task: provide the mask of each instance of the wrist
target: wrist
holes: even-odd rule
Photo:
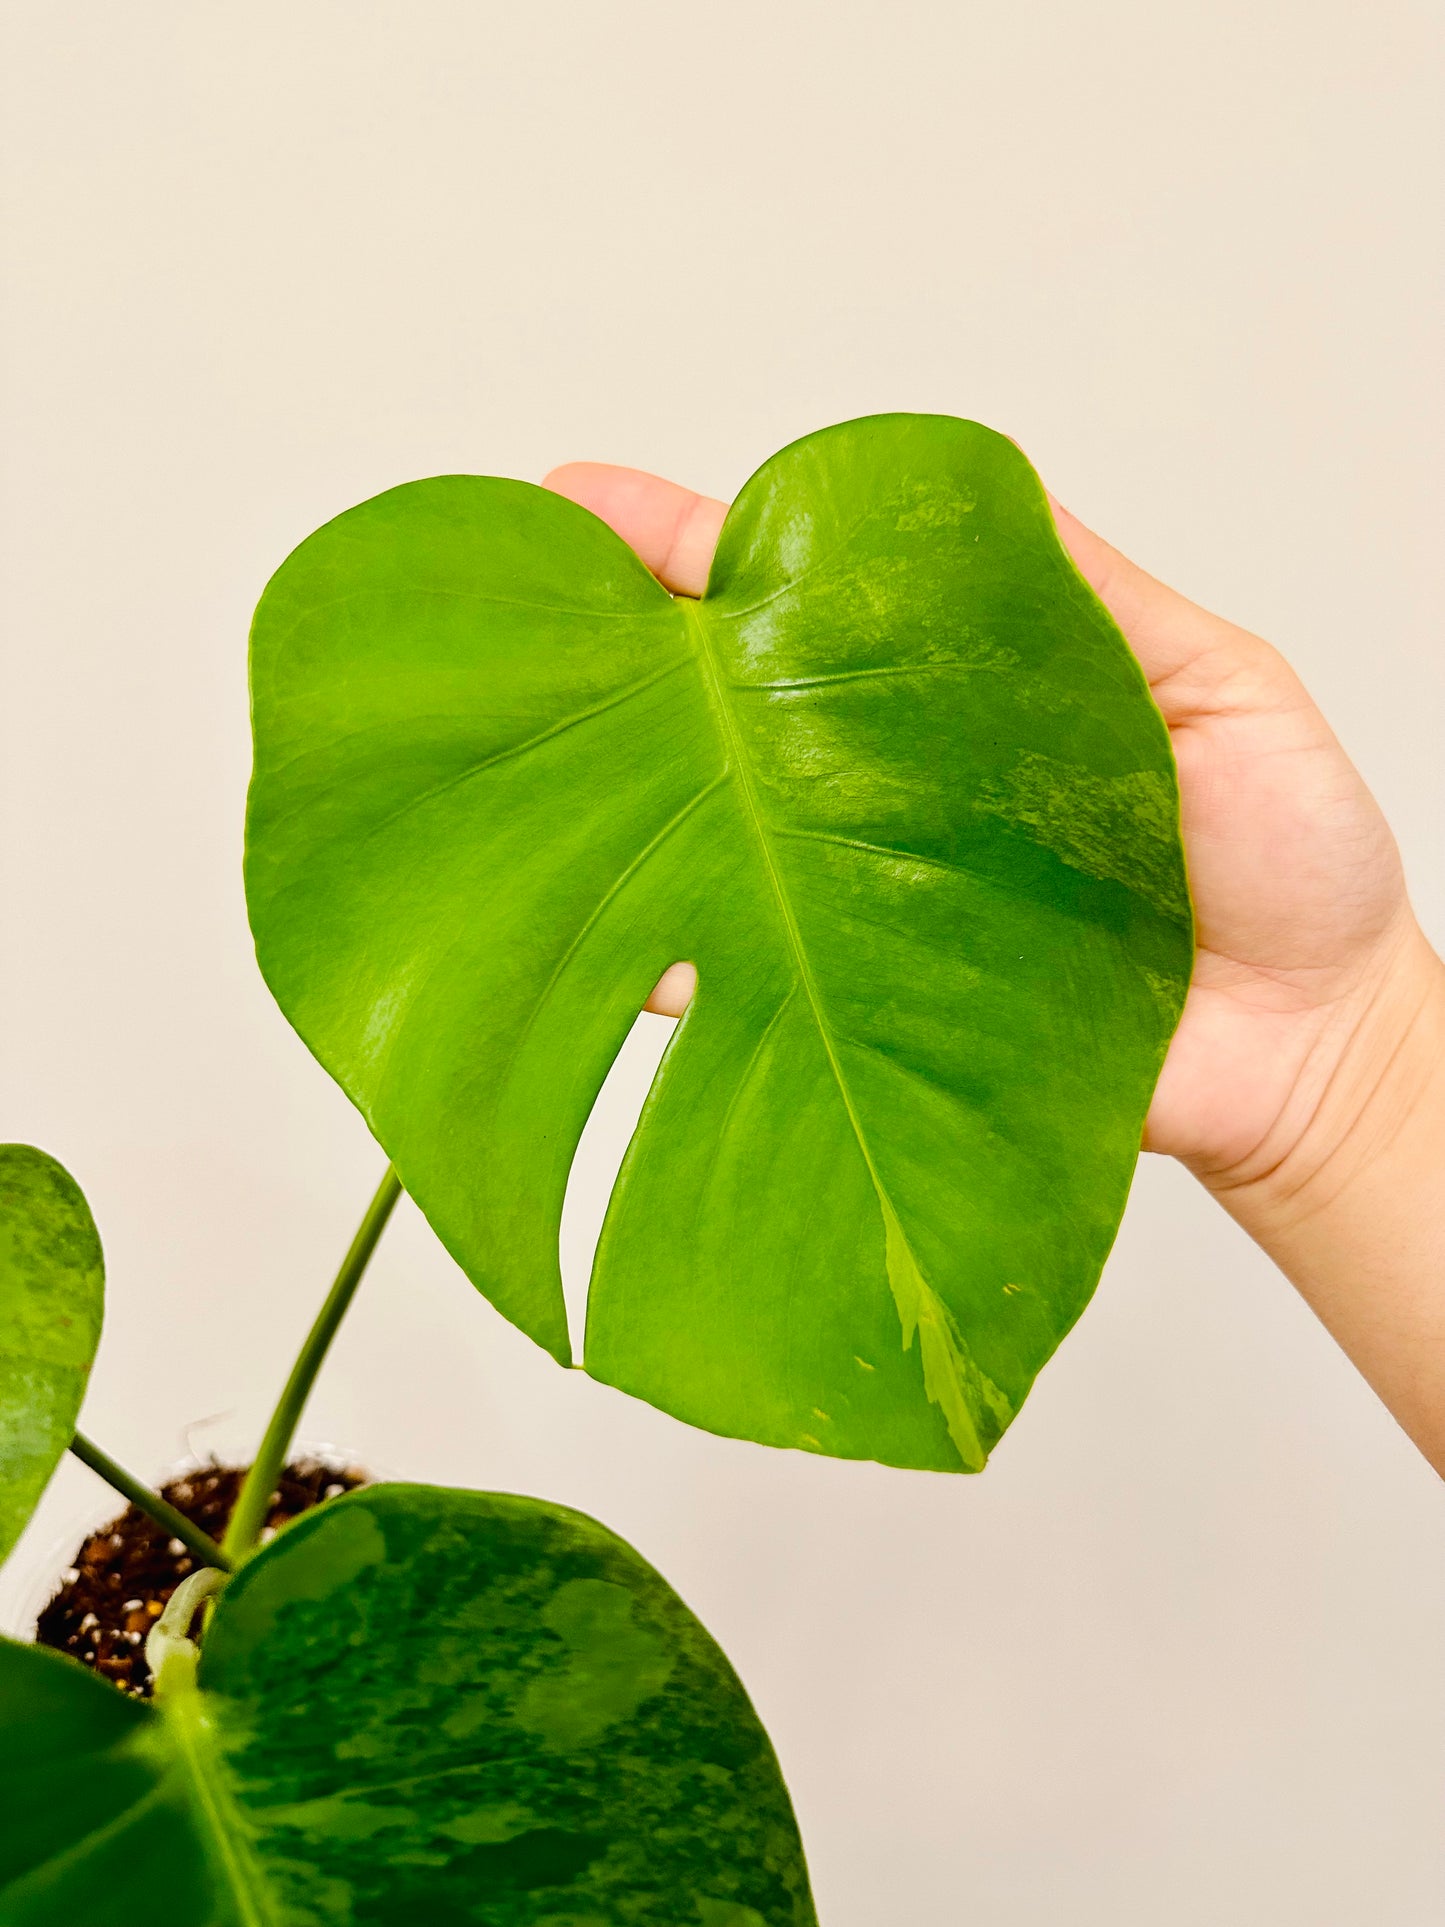
[[[1313,1085],[1309,1103],[1287,1138],[1248,1171],[1201,1175],[1207,1187],[1262,1240],[1265,1226],[1285,1232],[1320,1212],[1416,1142],[1437,1161],[1443,1152],[1438,1132],[1445,1123],[1445,966],[1411,915],[1382,947],[1336,1024],[1324,1033],[1299,1082]]]
[[[1445,966],[1413,923],[1360,1003],[1343,1042],[1318,1077],[1318,1098],[1286,1151],[1257,1174],[1235,1182],[1204,1180],[1220,1201],[1293,1282],[1428,1459],[1445,1476],[1445,1065]]]

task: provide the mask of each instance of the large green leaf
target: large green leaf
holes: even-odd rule
[[[0,1642],[0,1927],[141,1927],[468,1927],[815,1927],[797,1828],[770,1744],[725,1657],[662,1579],[631,1549],[592,1520],[539,1500],[382,1485],[330,1503],[290,1526],[230,1580],[206,1638],[197,1688],[180,1684],[151,1706],[127,1699],[64,1656]]]
[[[72,1438],[101,1332],[104,1279],[101,1243],[82,1192],[64,1168],[45,1153],[23,1143],[0,1145],[0,1560],[12,1549]]]
[[[591,1281],[585,1364],[593,1374],[717,1432],[903,1465],[977,1470],[1092,1291],[1125,1202],[1145,1111],[1187,984],[1193,947],[1168,736],[1127,646],[1060,546],[1041,485],[1015,446],[984,428],[946,417],[886,416],[827,429],[767,462],[732,507],[702,601],[672,599],[601,521],[522,482],[454,476],[402,486],[343,515],[301,545],[266,589],[252,632],[256,761],[249,816],[248,895],[261,966],[284,1011],[357,1103],[450,1251],[498,1307],[564,1362],[569,1357],[556,1238],[570,1160],[595,1095],[638,1008],[667,964],[694,959],[700,989],[670,1047],[614,1193]]]

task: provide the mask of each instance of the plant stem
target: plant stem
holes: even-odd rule
[[[202,1565],[230,1572],[234,1563],[231,1557],[200,1528],[160,1495],[135,1478],[86,1436],[77,1431],[69,1448],[73,1454],[164,1530],[184,1544]]]
[[[222,1543],[224,1552],[237,1560],[252,1550],[260,1534],[296,1428],[318,1372],[402,1189],[394,1168],[389,1165],[292,1370],[239,1495]]]

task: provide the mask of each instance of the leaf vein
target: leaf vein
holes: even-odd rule
[[[717,614],[728,621],[739,620],[755,613],[790,593],[844,550],[862,527],[875,518],[875,510],[869,509],[857,516],[842,534],[837,542],[811,560],[806,568],[755,603],[738,609],[718,609]],[[678,597],[678,602],[684,602],[690,599]]]
[[[928,856],[910,849],[875,844],[868,841],[816,830],[785,827],[777,831],[778,835],[795,840],[810,841],[847,848],[889,860],[913,862],[951,874],[987,883],[996,882],[984,873],[944,859]]]
[[[468,783],[487,770],[522,755],[546,742],[627,702],[677,671],[684,663],[679,659],[589,708],[566,718],[520,743],[482,758],[456,775],[426,789],[368,828],[365,835],[369,838],[382,834],[386,829],[436,798]]]
[[[147,1793],[106,1823],[26,1869],[24,1873],[0,1888],[0,1896],[15,1897],[40,1885],[42,1876],[47,1883],[59,1872],[80,1863],[93,1852],[122,1835],[146,1813],[163,1799],[168,1790],[164,1780],[159,1780]]]
[[[963,674],[1002,673],[1004,665],[992,663],[972,663],[945,660],[912,664],[888,665],[826,673],[814,676],[757,683],[729,679],[732,687],[745,692],[787,692],[863,680],[951,672]]]

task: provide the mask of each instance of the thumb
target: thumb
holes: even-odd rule
[[[1242,672],[1253,672],[1248,679],[1272,681],[1290,672],[1272,647],[1249,632],[1209,612],[1155,578],[1123,555],[1050,496],[1049,500],[1060,537],[1082,575],[1109,610],[1137,657],[1165,720],[1173,726],[1210,711],[1226,684]]]

